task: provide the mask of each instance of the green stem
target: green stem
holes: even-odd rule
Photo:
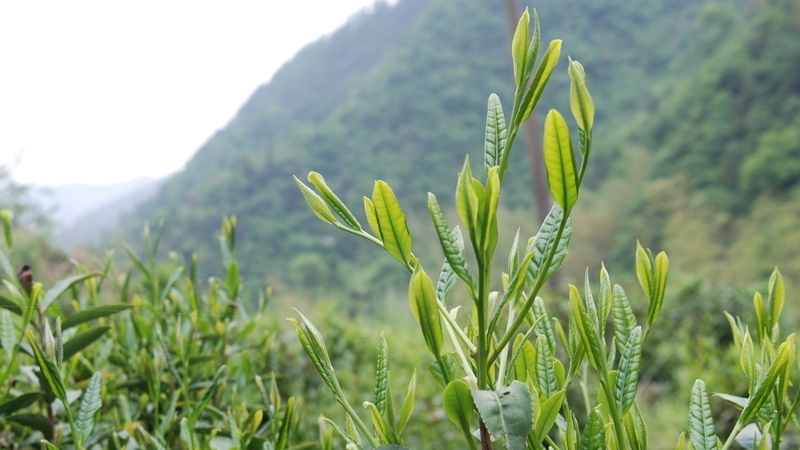
[[[551,265],[557,250],[558,244],[565,229],[570,214],[565,211],[558,228],[552,249],[548,254],[538,276],[534,287],[520,311],[518,316],[514,320],[510,328],[503,336],[499,342],[495,350],[489,357],[489,364],[493,363],[509,342],[517,329],[521,326],[525,319],[528,312],[532,307],[539,292],[544,285],[547,279],[546,275]]]
[[[488,370],[490,364],[488,360],[489,351],[486,325],[486,310],[488,302],[488,287],[491,264],[481,259],[478,263],[480,268],[479,279],[479,292],[478,296],[479,302],[477,306],[479,339],[478,340],[478,351],[477,372],[479,389],[483,390],[487,389],[489,377]]]
[[[735,437],[739,434],[743,426],[738,420],[735,425],[728,438],[724,444],[721,450],[728,450],[735,441]]]
[[[608,375],[604,368],[598,368],[602,389],[603,389],[608,400],[608,406],[614,425],[614,429],[618,443],[619,448],[624,448],[625,437],[623,433],[623,422],[615,401],[613,401],[614,396],[608,379]]]
[[[79,440],[77,431],[73,415],[71,409],[68,404],[64,401],[64,405],[71,431],[73,443],[75,450],[83,450],[83,447]]]

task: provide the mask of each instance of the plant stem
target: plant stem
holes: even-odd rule
[[[614,396],[608,379],[608,375],[603,368],[598,368],[602,389],[603,389],[608,400],[608,406],[614,425],[614,429],[618,443],[619,448],[624,448],[625,438],[623,434],[623,422],[615,401],[613,401]]]
[[[563,216],[558,228],[552,249],[548,254],[538,276],[534,287],[520,311],[518,316],[514,320],[511,326],[498,343],[496,348],[489,358],[489,364],[493,363],[509,342],[513,336],[516,329],[518,329],[524,321],[528,312],[532,307],[539,292],[543,286],[547,279],[546,275],[551,265],[558,247],[558,244],[565,229],[569,216],[568,212],[564,212]]]

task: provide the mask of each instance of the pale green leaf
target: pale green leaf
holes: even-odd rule
[[[104,273],[97,271],[75,275],[61,280],[55,283],[52,288],[48,290],[41,302],[42,308],[46,310],[62,293],[69,289],[74,285],[90,278],[103,276]]]
[[[491,94],[488,100],[484,150],[484,167],[487,173],[492,168],[501,164],[507,141],[507,128],[504,114],[499,97],[495,94]]]
[[[459,427],[465,436],[470,436],[473,413],[473,406],[472,397],[469,385],[462,380],[457,380],[448,384],[444,391],[442,403],[442,406],[447,416],[455,425]]]
[[[85,445],[92,433],[95,423],[95,415],[102,405],[101,397],[102,383],[102,377],[100,372],[95,372],[92,377],[83,395],[80,408],[78,412],[77,419],[75,424],[77,433],[76,437],[81,446]]]
[[[562,209],[568,213],[576,203],[578,195],[575,160],[568,126],[561,115],[555,110],[550,110],[545,119],[544,142],[544,160],[551,194]]]
[[[529,28],[530,16],[527,7],[520,18],[514,33],[512,40],[512,58],[514,70],[515,82],[519,88],[522,84],[524,76],[524,71],[529,42]]]
[[[632,331],[630,336],[622,350],[614,389],[614,396],[620,416],[626,414],[633,403],[637,392],[638,385],[643,336],[641,327],[636,327]]]
[[[426,344],[433,355],[438,357],[441,353],[443,345],[443,332],[438,307],[436,295],[432,282],[428,275],[422,269],[418,266],[411,278],[409,290],[409,302],[414,316],[422,331]]]
[[[558,204],[554,204],[541,226],[527,252],[536,251],[528,268],[528,282],[533,285],[539,276],[547,257],[550,252],[555,251],[555,254],[544,275],[545,280],[549,279],[561,266],[568,253],[568,249],[572,233],[572,229],[571,218],[567,218],[567,223],[560,237],[557,236],[561,221],[564,220],[564,212]],[[556,238],[558,241],[556,245]]]
[[[568,72],[571,80],[570,99],[570,105],[571,111],[580,129],[584,131],[591,131],[593,126],[594,114],[594,104],[586,86],[586,75],[583,67],[579,62],[570,60],[568,68]]]
[[[379,179],[375,184],[372,197],[385,249],[393,256],[407,267],[411,267],[412,259],[412,240],[408,228],[405,215],[389,185]]]
[[[473,288],[475,283],[465,259],[463,245],[459,246],[455,234],[455,230],[451,232],[440,206],[434,194],[428,193],[428,207],[438,238],[446,259],[452,269],[461,279],[465,281],[470,288]]]
[[[330,210],[324,200],[310,188],[303,183],[295,176],[294,178],[301,192],[309,207],[316,216],[323,221],[330,224],[335,224],[338,222],[336,218]]]
[[[533,411],[531,395],[527,386],[523,383],[514,380],[510,386],[494,391],[471,390],[473,401],[482,419],[488,430],[492,435],[506,438],[506,449],[511,450],[525,450],[527,446],[527,436],[532,431],[533,417]]]
[[[345,225],[354,230],[360,231],[362,229],[360,224],[349,210],[334,192],[330,188],[326,183],[323,177],[318,173],[313,171],[308,174],[308,181],[314,185],[323,200],[342,220]]]
[[[556,422],[563,402],[566,394],[566,391],[562,389],[547,399],[541,406],[541,414],[537,416],[534,431],[534,440],[537,442],[541,442],[551,429]]]
[[[713,419],[704,382],[697,379],[692,390],[689,417],[689,440],[696,450],[715,450],[718,448]]]
[[[412,414],[414,409],[416,386],[416,370],[415,370],[409,383],[406,396],[397,426],[397,433],[399,437],[402,433]]]
[[[538,70],[532,81],[529,89],[526,93],[522,101],[520,123],[526,121],[534,109],[545,87],[557,64],[560,57],[562,40],[552,40],[549,45],[543,57]]]
[[[134,307],[132,304],[120,303],[108,304],[86,309],[78,312],[66,318],[62,324],[62,331],[101,317],[106,317]]]
[[[595,407],[591,412],[585,426],[580,442],[579,450],[606,450],[605,429],[602,417],[599,408]]]

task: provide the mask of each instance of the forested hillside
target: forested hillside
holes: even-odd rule
[[[270,277],[314,284],[340,283],[373,260],[359,241],[330,232],[310,214],[291,176],[303,179],[310,169],[319,171],[342,198],[356,210],[378,177],[390,182],[406,209],[421,210],[427,190],[447,199],[465,153],[480,155],[486,97],[495,91],[510,109],[512,87],[509,36],[502,2],[489,0],[400,0],[394,5],[378,4],[374,11],[360,14],[334,34],[308,46],[254,93],[234,119],[201,148],[184,171],[165,183],[157,197],[138,209],[128,224],[165,221],[163,247],[186,252],[199,250],[202,259],[218,251],[209,244],[223,214],[238,215],[241,235],[237,252],[251,282]],[[544,32],[543,45],[556,36],[563,39],[562,63],[551,80],[552,86],[539,108],[567,109],[566,55],[583,62],[597,109],[595,144],[596,164],[588,180],[598,194],[575,219],[587,221],[585,235],[577,235],[574,267],[585,267],[583,256],[626,264],[633,240],[638,236],[654,248],[697,245],[689,264],[717,264],[726,257],[721,248],[709,250],[705,237],[723,245],[737,215],[758,213],[757,198],[788,194],[800,171],[790,164],[778,168],[768,163],[775,153],[800,154],[797,148],[797,86],[798,49],[796,4],[788,0],[759,4],[694,1],[616,0],[569,0],[536,4]],[[531,228],[536,229],[525,144],[518,142],[503,203],[508,210],[531,211]],[[622,223],[618,217],[630,211],[641,215],[634,223]],[[704,235],[691,228],[696,221],[712,227]],[[140,228],[132,225],[124,233],[133,242]],[[683,218],[693,206],[699,212],[695,217]],[[705,208],[707,200],[717,205],[713,210]]]

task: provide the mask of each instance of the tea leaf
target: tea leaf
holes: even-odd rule
[[[527,120],[535,107],[545,87],[557,64],[560,57],[562,40],[553,40],[550,43],[546,52],[543,57],[538,70],[532,81],[529,89],[526,93],[522,102],[520,110],[522,112],[519,123],[522,123]]]
[[[507,131],[505,118],[499,97],[495,94],[491,94],[488,101],[484,150],[484,167],[487,173],[493,167],[500,166],[507,142]]]
[[[632,450],[647,450],[648,436],[647,428],[638,405],[634,402],[632,407],[625,416],[624,421],[628,439],[631,444]]]
[[[550,110],[545,119],[544,142],[544,159],[551,195],[565,212],[569,213],[577,200],[578,193],[575,161],[568,127],[562,116],[555,110]]]
[[[517,381],[525,382],[529,377],[535,379],[536,377],[536,351],[532,343],[528,340],[524,338],[524,335],[520,334],[517,339],[518,342],[515,342],[515,347],[517,350],[515,352],[516,357],[512,361],[516,375],[515,377]]]
[[[428,367],[429,371],[442,388],[446,387],[448,383],[448,380],[455,378],[455,372],[457,368],[457,364],[455,358],[451,352],[441,357],[441,364],[438,362],[431,363]],[[442,370],[442,366],[444,366],[445,374]]]
[[[542,410],[540,414],[536,419],[534,431],[534,441],[541,442],[556,422],[560,410],[566,394],[566,390],[562,389],[547,399],[542,405]]]
[[[40,414],[32,414],[26,413],[24,414],[14,414],[3,419],[6,421],[13,422],[30,428],[41,432],[48,441],[53,438],[54,427],[52,423],[44,416]]]
[[[17,315],[22,316],[22,307],[14,301],[7,297],[0,295],[0,308],[11,312]]]
[[[669,263],[668,257],[664,252],[660,252],[655,259],[653,274],[651,283],[650,302],[648,310],[648,325],[652,325],[656,320],[661,310],[663,302],[666,285]]]
[[[76,334],[68,341],[63,344],[63,358],[66,360],[90,345],[104,335],[108,331],[112,328],[109,326],[101,326]]]
[[[399,437],[402,433],[412,414],[414,409],[416,386],[416,370],[415,370],[409,383],[406,397],[403,406],[399,420],[397,424],[397,433]]]
[[[451,233],[450,229],[434,194],[428,192],[428,206],[438,238],[446,259],[452,269],[470,288],[474,290],[474,280],[465,261],[463,245],[459,247],[456,233],[457,228]]]
[[[393,433],[392,429],[385,421],[375,405],[370,402],[364,402],[363,406],[369,410],[373,425],[381,443],[397,444],[397,438]]]
[[[375,388],[375,404],[381,416],[385,416],[387,407],[387,393],[389,382],[389,366],[388,347],[383,332],[380,336],[378,357],[376,365]]]
[[[650,297],[652,291],[653,277],[653,263],[649,255],[637,240],[637,245],[635,261],[636,270],[636,274],[641,286],[648,298]]]
[[[41,396],[41,392],[32,392],[23,394],[0,405],[0,419],[1,419],[22,409],[35,403]]]
[[[636,328],[636,318],[633,313],[630,303],[623,289],[620,285],[614,285],[613,290],[612,319],[613,319],[616,341],[619,350],[623,351],[634,328]]]
[[[301,192],[309,207],[316,216],[323,221],[330,224],[335,224],[338,222],[335,216],[331,212],[324,200],[310,188],[303,183],[295,176],[294,178]]]
[[[323,177],[318,173],[313,171],[308,174],[308,181],[312,183],[328,206],[338,215],[347,226],[354,230],[360,231],[362,228],[358,221],[340,199],[335,194],[326,183]]]
[[[437,298],[441,301],[443,305],[446,305],[458,277],[457,276],[449,262],[445,258],[436,287]]]
[[[775,335],[774,329],[778,325],[780,317],[785,300],[785,289],[783,279],[781,274],[777,267],[776,267],[770,277],[767,303],[770,309],[770,319],[772,327],[769,331]]]
[[[490,319],[488,329],[490,333],[494,330],[503,312],[508,304],[514,301],[522,295],[525,284],[529,265],[535,253],[530,251],[526,256],[516,273],[514,273],[509,285],[500,302],[494,307],[494,311]]]
[[[567,223],[556,245],[557,232],[562,220],[564,220],[564,212],[558,204],[554,204],[541,226],[532,244],[527,248],[527,252],[536,251],[528,268],[528,282],[533,285],[539,276],[543,265],[548,255],[552,251],[552,247],[556,247],[554,256],[549,267],[544,275],[545,280],[549,279],[561,266],[568,253],[569,244],[572,234],[572,229],[571,218],[567,218]]]
[[[192,423],[196,422],[200,415],[210,402],[216,389],[225,377],[226,368],[225,364],[217,370],[208,387],[206,388],[204,393],[200,400],[195,406],[191,414]]]
[[[442,327],[437,302],[436,294],[431,279],[418,265],[411,278],[409,290],[409,301],[413,315],[419,324],[427,346],[431,353],[438,358],[441,353],[443,345],[443,336]]]
[[[558,389],[555,371],[553,364],[553,356],[547,343],[544,336],[540,335],[536,340],[536,354],[535,358],[536,364],[536,374],[537,384],[542,394],[548,398],[555,394]]]
[[[605,365],[605,355],[603,349],[603,344],[599,339],[599,333],[583,302],[576,287],[570,284],[570,314],[574,319],[582,341],[592,366],[596,370],[603,372]]]
[[[4,356],[8,356],[12,354],[18,342],[17,338],[16,329],[9,312],[3,309],[0,313],[0,344],[5,354]]]
[[[491,259],[497,240],[497,210],[500,192],[500,182],[497,168],[491,168],[488,172],[486,190],[485,188],[484,202],[481,203],[481,224],[482,230],[480,234],[482,238],[481,243],[481,248],[487,260]]]
[[[365,196],[364,198],[363,196],[365,213],[367,218],[368,224],[373,233],[375,237],[382,241],[383,240],[377,215],[374,204],[371,199]]]
[[[515,82],[518,87],[522,87],[523,80],[525,75],[524,70],[526,63],[526,57],[528,52],[529,38],[529,26],[530,18],[527,7],[520,18],[514,33],[512,41],[512,57]]]
[[[532,309],[534,317],[536,330],[538,334],[544,335],[550,348],[551,353],[555,354],[556,348],[555,336],[551,325],[550,320],[545,308],[544,303],[541,297],[537,297],[534,302]]]
[[[504,436],[506,440],[506,448],[510,450],[525,450],[527,446],[527,436],[532,431],[533,413],[531,394],[527,386],[523,383],[514,380],[510,386],[494,391],[487,391],[472,389],[471,392],[474,403],[481,417],[489,432],[495,436]]]
[[[586,86],[586,75],[583,67],[579,62],[570,60],[568,70],[571,82],[570,95],[570,105],[571,111],[580,129],[587,132],[591,131],[593,126],[594,114],[594,104]]]
[[[102,383],[102,377],[100,372],[95,372],[90,381],[83,395],[83,397],[77,418],[76,425],[77,436],[75,436],[81,447],[87,442],[94,428],[95,422],[95,415],[102,405],[101,397]]]
[[[473,403],[469,385],[462,380],[456,380],[447,385],[444,391],[442,402],[442,406],[448,418],[457,426],[461,429],[465,436],[471,435],[471,427],[473,412]]]
[[[62,331],[98,318],[109,316],[134,307],[134,304],[120,303],[108,304],[82,310],[66,318],[62,324]]]
[[[633,403],[637,392],[642,346],[642,331],[641,327],[635,327],[623,348],[619,364],[614,391],[614,396],[620,415],[625,415]]]
[[[323,418],[324,422],[330,425],[337,430],[344,440],[350,444],[355,445],[358,449],[362,449],[359,443],[360,441],[358,440],[346,430],[327,418]],[[351,420],[348,415],[347,417],[350,422],[351,424]]]
[[[323,339],[319,332],[307,318],[295,310],[300,316],[302,323],[302,327],[295,319],[286,319],[295,326],[296,331],[298,338],[306,353],[309,357],[323,380],[330,389],[336,394],[338,383]]]
[[[689,418],[689,440],[696,450],[715,450],[718,448],[713,419],[704,382],[701,380],[697,380],[692,388]]]
[[[55,283],[51,289],[47,291],[47,292],[41,303],[42,309],[46,310],[59,296],[74,285],[90,278],[102,276],[104,273],[97,271],[76,275],[61,280]],[[68,327],[64,327],[65,330]]]
[[[383,181],[379,180],[375,183],[372,197],[385,249],[393,256],[407,267],[412,267],[412,241],[406,221],[406,217],[395,196],[390,186]]]
[[[737,422],[744,424],[749,423],[755,416],[770,396],[779,376],[783,374],[785,367],[794,356],[794,334],[791,334],[779,348],[775,359],[769,368],[765,376],[756,389],[755,393],[751,395],[747,405],[742,412]]]
[[[478,226],[478,217],[480,206],[480,200],[475,188],[475,184],[470,172],[469,159],[467,155],[462,171],[459,176],[456,193],[456,204],[458,213],[474,242],[479,241],[479,236],[480,230]]]
[[[605,429],[602,417],[600,412],[599,407],[595,407],[589,415],[580,443],[579,450],[606,450]]]
[[[285,412],[275,444],[275,450],[284,450],[287,448],[292,428],[292,424],[295,413],[295,397],[290,397],[287,402]]]

